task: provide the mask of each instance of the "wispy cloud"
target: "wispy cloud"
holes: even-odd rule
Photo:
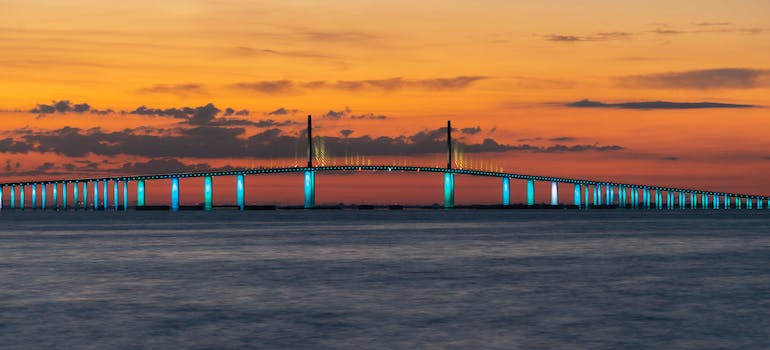
[[[757,107],[753,105],[707,102],[680,102],[658,101],[631,102],[611,103],[606,103],[584,99],[579,101],[565,104],[565,106],[575,108],[606,108],[629,109],[641,110],[676,109],[698,109],[721,108],[750,108]]]
[[[716,69],[710,69],[640,75],[630,76],[618,78],[619,84],[624,87],[639,88],[665,88],[688,89],[747,89],[770,86],[770,70],[745,68],[720,68]]]
[[[352,91],[392,91],[406,89],[433,90],[441,91],[450,90],[458,90],[466,88],[474,83],[489,78],[482,76],[458,76],[447,78],[415,79],[407,79],[399,77],[384,79],[354,80],[320,81],[299,82],[288,80],[245,82],[233,84],[234,88],[254,91],[267,94],[294,93],[324,89]]]
[[[141,93],[159,93],[179,95],[200,94],[204,93],[204,86],[200,84],[189,83],[187,84],[159,84],[146,88],[140,90]]]
[[[558,34],[544,35],[545,40],[555,42],[574,42],[597,41],[604,41],[626,39],[632,38],[636,33],[614,31],[612,32],[600,32],[589,35],[580,35]]]

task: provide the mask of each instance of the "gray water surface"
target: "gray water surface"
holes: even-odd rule
[[[0,349],[445,349],[769,349],[770,345],[770,211],[693,211],[653,212],[614,210],[503,210],[301,211],[255,212],[2,212],[0,221]]]

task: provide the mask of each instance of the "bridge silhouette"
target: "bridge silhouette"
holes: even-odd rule
[[[589,208],[602,207],[641,209],[683,209],[687,208],[718,209],[740,208],[753,209],[770,208],[770,197],[766,196],[639,184],[623,183],[584,179],[568,178],[454,168],[452,154],[451,121],[447,122],[447,167],[388,165],[349,165],[313,166],[314,157],[312,129],[312,118],[308,115],[307,138],[307,167],[285,167],[140,175],[135,175],[4,183],[0,183],[0,209],[3,209],[3,195],[10,195],[10,209],[59,209],[128,210],[128,183],[136,183],[135,209],[145,208],[145,182],[150,181],[171,179],[170,211],[180,210],[179,194],[181,178],[203,178],[203,210],[213,209],[213,177],[236,176],[236,206],[241,210],[245,210],[245,176],[284,173],[304,173],[304,208],[310,209],[315,208],[315,173],[332,172],[414,172],[443,173],[444,208],[455,208],[455,174],[501,178],[501,207],[510,206],[511,180],[526,180],[526,206],[535,207],[535,182],[550,182],[550,206],[557,207]],[[573,202],[567,206],[559,202],[559,190],[566,186],[572,186]],[[47,186],[52,186],[52,203],[47,202]],[[68,201],[68,186],[72,189],[72,206]],[[112,183],[112,206],[109,205],[109,187]],[[31,192],[31,201],[28,205],[25,201],[27,191]],[[119,203],[119,193],[122,186],[122,203]],[[89,187],[93,193],[89,205]],[[99,201],[100,195],[99,186],[103,200]],[[38,187],[40,198],[38,203]]]

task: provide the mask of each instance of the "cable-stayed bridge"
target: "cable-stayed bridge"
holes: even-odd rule
[[[770,208],[770,196],[710,191],[705,190],[592,180],[466,169],[453,168],[453,147],[451,135],[451,123],[447,122],[447,167],[391,165],[331,165],[313,166],[314,153],[311,116],[308,116],[307,143],[307,167],[279,167],[217,171],[186,172],[162,174],[134,175],[4,183],[0,183],[0,209],[59,209],[127,210],[132,205],[138,209],[145,207],[146,181],[171,180],[169,208],[174,211],[179,210],[180,178],[204,178],[204,184],[202,189],[203,209],[210,210],[214,207],[213,198],[213,177],[235,176],[235,205],[241,210],[245,210],[245,179],[247,175],[258,175],[282,173],[304,173],[304,208],[315,208],[315,174],[327,172],[422,172],[443,174],[444,208],[454,208],[455,174],[501,178],[500,206],[510,206],[511,180],[526,180],[526,205],[535,206],[535,182],[550,182],[550,205],[559,206],[559,191],[572,191],[570,208],[610,207],[638,209],[682,209],[687,208],[720,209],[736,208],[757,209]],[[129,203],[129,183],[136,186],[135,203]],[[48,199],[49,187],[52,198]]]

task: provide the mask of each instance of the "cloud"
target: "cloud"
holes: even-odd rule
[[[91,109],[90,105],[86,103],[77,104],[73,104],[68,100],[62,100],[60,101],[54,101],[51,105],[43,104],[38,104],[37,107],[29,111],[30,113],[43,114],[64,113],[70,112],[81,113],[87,112]]]
[[[278,128],[270,128],[248,136],[244,128],[215,126],[196,126],[170,135],[146,134],[131,129],[109,132],[97,128],[85,130],[69,127],[47,131],[37,131],[21,136],[21,143],[33,152],[52,153],[73,157],[81,157],[89,155],[113,156],[121,154],[146,157],[155,159],[160,158],[290,158],[302,153],[305,146],[301,135],[286,133]],[[341,137],[329,136],[323,137],[328,156],[341,156],[350,152],[369,156],[392,155],[414,155],[445,152],[445,128],[423,130],[411,135],[373,137],[368,135],[351,137],[352,131],[341,132]],[[539,146],[525,144],[511,145],[500,143],[490,137],[479,143],[465,143],[458,141],[466,152],[493,152],[516,151],[553,153],[594,151],[600,152],[624,150],[620,145],[577,145],[567,146],[559,144]]]
[[[770,86],[770,70],[766,70],[745,68],[721,68],[717,69],[698,70],[640,75],[623,77],[619,78],[619,84],[624,87],[637,88],[691,89],[747,89]]]
[[[145,88],[140,90],[140,92],[145,93],[159,93],[179,95],[198,94],[205,93],[203,85],[199,84],[194,84],[190,83],[188,84],[158,84],[151,87]]]
[[[643,110],[666,109],[695,109],[718,108],[752,108],[757,106],[752,105],[720,103],[710,102],[679,102],[657,101],[635,102],[611,103],[606,103],[585,99],[578,101],[565,104],[566,107],[581,108],[607,108],[630,109]]]
[[[368,114],[354,115],[350,115],[349,119],[356,120],[360,120],[364,119],[373,120],[383,120],[388,119],[388,117],[384,115],[376,115],[372,113],[366,113]]]
[[[130,174],[142,174],[165,173],[192,171],[202,171],[211,170],[211,166],[207,163],[185,164],[174,158],[160,158],[158,159],[152,159],[145,162],[132,162],[124,163],[120,169],[121,173]]]
[[[129,112],[130,114],[154,116],[166,116],[184,120],[184,123],[196,126],[242,126],[257,125],[252,121],[244,119],[217,117],[222,111],[213,104],[209,102],[207,105],[196,107],[187,107],[160,109],[156,108],[149,108],[145,106],[141,106],[134,110]],[[249,110],[245,110],[236,111],[232,108],[228,108],[224,111],[223,116],[228,116],[232,115],[241,116],[249,115]]]
[[[482,131],[481,130],[480,126],[476,126],[478,127],[470,128],[464,128],[460,129],[461,133],[469,135],[473,135],[477,134]]]
[[[242,46],[236,47],[233,51],[236,55],[245,56],[272,56],[279,57],[302,58],[334,58],[328,55],[316,52],[306,51],[280,51],[269,49],[261,49],[249,47]]]
[[[280,121],[275,121],[271,119],[264,119],[266,120],[261,120],[257,121],[254,125],[261,128],[272,127],[277,127],[288,126],[298,124],[295,122],[290,120]]]
[[[269,115],[276,115],[274,116],[283,115],[294,114],[300,111],[297,109],[289,109],[282,107],[267,113]]]
[[[680,158],[675,156],[666,156],[661,158],[662,160],[671,161],[676,161],[680,160]]]
[[[548,141],[557,142],[573,142],[577,141],[577,138],[573,137],[563,136],[561,137],[557,137],[548,139]]]
[[[346,109],[338,111],[330,110],[326,113],[321,116],[325,119],[338,120],[350,113],[351,111],[348,106],[344,108]]]
[[[354,132],[353,130],[347,129],[342,129],[344,130],[340,130],[340,134],[344,137],[346,138],[353,134]]]
[[[599,32],[592,35],[577,35],[555,34],[545,35],[544,37],[546,41],[559,42],[590,42],[605,41],[627,39],[631,38],[637,34],[633,33],[614,31],[612,32]]]
[[[16,141],[11,138],[6,138],[4,139],[0,139],[0,153],[22,154],[26,154],[34,149],[33,145],[23,142]]]
[[[720,26],[728,26],[732,24],[733,23],[727,22],[695,22],[697,23],[693,23],[693,25],[705,27]]]
[[[250,90],[266,94],[272,94],[285,93],[290,92],[294,90],[294,82],[287,80],[277,80],[273,81],[267,81],[251,82],[247,83],[243,82],[232,85],[236,88]]]
[[[446,78],[416,79],[407,79],[399,77],[384,79],[354,80],[324,81],[298,82],[287,80],[248,82],[235,83],[231,86],[237,89],[244,89],[266,94],[294,93],[324,89],[351,91],[391,91],[407,89],[446,91],[465,89],[474,83],[489,78],[482,76],[457,76]]]

